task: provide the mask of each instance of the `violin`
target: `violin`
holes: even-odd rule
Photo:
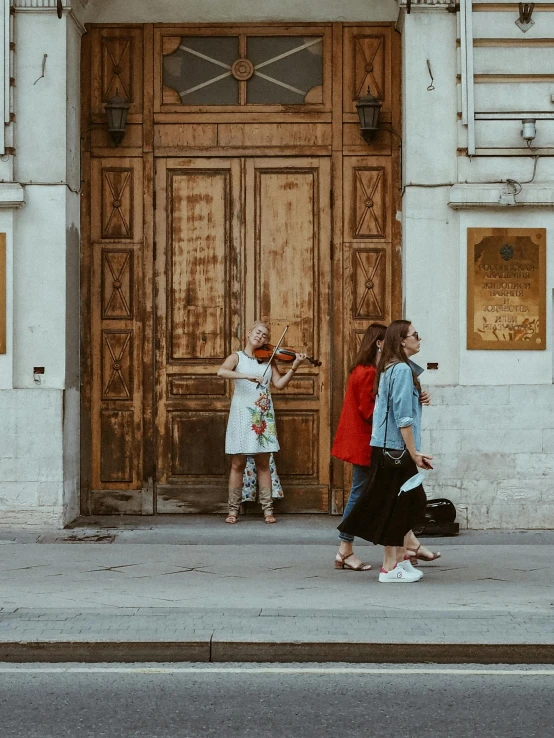
[[[271,344],[265,344],[254,350],[254,355],[259,363],[263,363],[273,358],[283,362],[287,362],[292,363],[296,357],[296,352],[289,348],[278,348],[274,356],[275,346]],[[322,362],[311,357],[306,357],[307,360],[313,365],[317,367],[321,366]]]

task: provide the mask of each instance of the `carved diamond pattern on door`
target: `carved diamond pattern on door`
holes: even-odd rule
[[[141,113],[143,108],[143,81],[144,55],[143,28],[127,26],[122,27],[108,26],[93,26],[89,30],[91,58],[86,60],[85,65],[90,64],[90,77],[82,88],[85,101],[90,91],[91,111],[95,118],[95,123],[105,125],[105,114],[104,105],[110,97],[117,95],[125,97],[130,105],[129,114],[130,118]]]
[[[356,249],[352,250],[354,283],[354,294],[353,319],[384,320],[386,313],[386,253],[384,249]]]
[[[106,37],[102,39],[102,97],[104,101],[117,94],[125,98],[130,102],[134,101],[133,78],[134,38],[127,36],[123,36],[116,38]]]
[[[103,386],[102,400],[131,400],[133,391],[132,366],[132,330],[105,330],[101,332],[103,336],[102,351]]]
[[[345,241],[357,240],[384,241],[390,242],[392,234],[392,210],[391,206],[392,190],[391,157],[375,156],[370,158],[363,156],[349,156],[344,158],[344,201],[345,205],[343,233]]]
[[[132,309],[133,264],[134,256],[133,251],[120,249],[116,250],[108,249],[103,249],[102,254],[102,319],[122,319],[132,319]]]
[[[384,91],[384,65],[383,61],[384,47],[384,36],[357,36],[354,47],[355,61],[355,100],[366,94],[368,87],[377,98],[382,99]]]
[[[134,186],[132,169],[116,168],[103,169],[102,188],[102,238],[109,239],[133,239],[133,192]]]
[[[369,87],[370,92],[381,100],[383,104],[381,114],[390,115],[391,111],[391,72],[392,60],[391,48],[396,45],[391,37],[395,32],[392,28],[377,28],[369,26],[363,27],[345,27],[344,32],[344,83],[343,98],[344,112],[357,117],[355,102],[367,93]]]
[[[353,236],[357,238],[384,238],[386,229],[385,220],[385,208],[386,174],[383,168],[366,167],[354,169],[356,195],[355,202],[355,230]]]

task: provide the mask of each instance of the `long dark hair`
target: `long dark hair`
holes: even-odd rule
[[[409,362],[404,350],[402,343],[408,334],[409,327],[412,323],[408,320],[396,320],[391,323],[387,329],[385,335],[379,362],[377,366],[374,389],[376,395],[378,392],[380,379],[382,375],[391,364],[404,363],[409,366]],[[421,393],[421,387],[417,377],[412,370],[414,384],[417,388],[419,393]]]
[[[381,341],[384,339],[387,327],[378,323],[372,323],[366,330],[364,334],[358,351],[350,368],[351,373],[358,365],[369,366],[376,366],[377,362],[378,350],[377,341]]]

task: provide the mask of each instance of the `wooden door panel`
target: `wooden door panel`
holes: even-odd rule
[[[350,250],[352,265],[352,276],[350,282],[352,297],[352,320],[378,321],[385,321],[390,319],[391,312],[390,299],[390,249],[384,248],[369,248],[347,243],[345,248]]]
[[[313,352],[316,348],[317,292],[314,285],[318,265],[317,202],[317,193],[313,170],[305,172],[291,169],[273,171],[257,168],[255,174],[254,194],[257,217],[255,240],[256,281],[254,287],[258,312],[264,320],[271,320],[274,332],[280,333],[282,325],[288,323],[287,344]]]
[[[344,237],[345,241],[356,240],[388,241],[392,239],[393,198],[392,193],[393,183],[391,173],[392,165],[391,156],[374,157],[350,156],[344,158],[344,190],[345,200],[344,221]]]
[[[138,159],[116,157],[109,159],[95,159],[92,163],[92,198],[99,206],[93,213],[91,225],[91,237],[94,242],[101,241],[129,242],[140,241],[142,236],[143,218],[142,161]]]
[[[319,454],[318,419],[316,412],[311,412],[288,410],[281,407],[276,415],[277,430],[281,449],[276,456],[279,474],[285,479],[318,483],[318,458]]]
[[[106,409],[100,411],[100,428],[101,442],[100,465],[100,482],[107,484],[120,483],[131,484],[133,480],[132,456],[129,452],[129,447],[133,448],[134,434],[133,410],[114,410]]]
[[[172,478],[183,477],[199,477],[204,478],[225,475],[226,469],[225,458],[222,452],[224,445],[226,421],[226,411],[208,411],[201,412],[196,411],[186,412],[175,411],[170,414],[171,452],[170,457]]]
[[[103,320],[131,320],[134,311],[133,296],[134,274],[134,253],[132,249],[121,249],[103,248],[102,254],[101,293],[102,315]]]
[[[91,209],[91,305],[91,385],[91,487],[88,502],[90,512],[112,511],[141,512],[143,413],[142,399],[143,369],[141,346],[143,333],[142,318],[142,267],[143,173],[141,160],[124,157],[94,158],[91,168],[91,199],[100,206]]]
[[[223,360],[225,356],[225,327],[227,323],[229,306],[226,280],[229,233],[229,219],[228,199],[230,192],[230,169],[199,171],[195,169],[172,174],[171,189],[168,194],[172,207],[172,231],[169,243],[171,254],[169,261],[170,271],[170,309],[171,321],[168,327],[171,338],[170,360],[207,359]]]
[[[330,188],[329,162],[325,159],[247,159],[246,232],[247,270],[251,288],[246,291],[247,322],[259,318],[271,322],[273,337],[278,337],[287,324],[289,327],[285,343],[311,354],[318,353],[327,346],[320,346],[321,337],[326,335],[326,328],[321,323],[321,308],[325,308],[328,289],[330,242],[329,204]]]
[[[240,199],[241,161],[220,159],[159,160],[156,174],[157,213],[157,252],[156,269],[157,291],[157,392],[157,508],[159,512],[179,512],[185,509],[210,511],[223,509],[226,501],[227,466],[224,454],[224,440],[226,417],[230,399],[228,383],[214,376],[226,355],[235,349],[241,314],[238,275],[241,240]]]
[[[317,488],[308,506],[310,510],[328,511],[329,457],[329,341],[330,225],[330,161],[323,158],[301,159],[268,159],[246,160],[246,322],[250,323],[258,317],[271,324],[272,336],[276,341],[285,326],[289,326],[285,343],[300,351],[319,356],[324,363],[319,369],[304,363],[290,386],[281,392],[274,392],[279,441],[282,449],[277,456],[277,467],[285,488],[288,509],[304,510],[307,488]]]
[[[392,74],[391,54],[392,50],[391,36],[394,32],[393,28],[384,26],[366,25],[345,27],[344,32],[343,98],[343,112],[352,116],[357,115],[355,104],[358,99],[366,94],[368,89],[383,102],[382,114],[388,115],[389,121],[393,102],[391,78]]]
[[[91,82],[91,112],[98,117],[104,117],[104,105],[111,96],[119,95],[127,99],[130,104],[129,115],[133,116],[142,113],[143,85],[143,31],[141,27],[104,27],[92,29]]]

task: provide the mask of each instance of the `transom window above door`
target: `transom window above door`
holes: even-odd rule
[[[162,51],[163,103],[182,106],[321,105],[324,101],[324,35],[238,35],[184,35],[180,37],[164,37]]]

